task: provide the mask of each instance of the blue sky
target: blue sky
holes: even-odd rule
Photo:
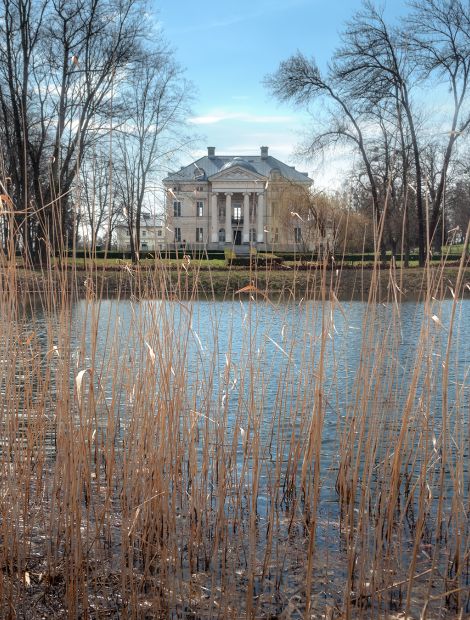
[[[309,163],[296,161],[293,155],[295,147],[305,134],[309,121],[305,114],[289,106],[277,103],[262,84],[263,77],[276,70],[280,61],[299,50],[306,55],[315,57],[320,67],[324,67],[339,41],[339,34],[345,23],[361,5],[361,0],[237,0],[233,2],[209,0],[201,2],[185,0],[162,0],[155,5],[158,18],[166,38],[174,49],[177,60],[186,70],[186,75],[196,86],[193,114],[189,120],[192,128],[200,137],[196,148],[182,156],[182,165],[206,152],[206,146],[215,146],[218,154],[258,154],[260,145],[270,146],[270,154],[313,174],[319,187],[332,186],[341,166],[341,154],[319,167]],[[393,19],[405,8],[405,0],[389,0],[385,13]]]

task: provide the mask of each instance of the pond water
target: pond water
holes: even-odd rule
[[[304,301],[273,303],[248,297],[230,301],[82,300],[72,305],[65,341],[54,329],[54,312],[36,308],[21,328],[35,333],[44,351],[58,367],[64,356],[70,356],[70,392],[80,390],[82,407],[74,407],[76,428],[83,424],[83,407],[92,406],[96,432],[109,433],[110,418],[116,421],[115,446],[125,454],[129,437],[139,437],[139,424],[152,429],[154,446],[178,446],[179,456],[166,457],[163,471],[179,458],[178,473],[188,490],[179,499],[181,506],[192,505],[195,489],[211,489],[204,504],[207,532],[206,547],[219,537],[220,510],[233,530],[225,535],[232,578],[258,562],[271,566],[273,584],[282,578],[294,593],[305,578],[306,550],[311,543],[311,514],[316,514],[314,541],[321,560],[313,570],[316,576],[327,566],[335,568],[321,583],[325,600],[340,602],[353,560],[361,553],[368,573],[375,571],[386,555],[391,581],[406,577],[417,543],[438,545],[444,536],[449,547],[437,556],[435,570],[447,572],[450,555],[466,549],[469,534],[466,513],[457,524],[454,517],[469,500],[468,448],[469,442],[470,300],[370,305],[360,302],[341,303]],[[428,572],[431,556],[425,547],[413,572]],[[267,589],[265,570],[250,592],[259,595]],[[242,541],[253,546],[254,559],[240,560]],[[392,527],[387,520],[387,502],[396,490]],[[182,561],[182,572],[189,580],[194,569],[190,559]],[[418,543],[414,534],[425,502],[425,517]],[[458,586],[469,578],[468,569],[454,577]],[[55,459],[56,442],[47,438],[51,461]],[[219,583],[227,577],[211,575],[206,566],[207,579]],[[220,476],[229,481],[220,495]],[[389,588],[384,575],[377,591]],[[275,522],[274,542],[267,543]],[[252,513],[256,513],[256,525],[249,525]],[[92,405],[90,385],[96,386]],[[51,408],[54,402],[54,385],[52,380]],[[147,420],[159,418],[154,428]],[[389,483],[397,474],[398,486]],[[442,591],[451,586],[443,579]],[[468,611],[468,594],[463,607]],[[280,554],[290,558],[279,562]]]
[[[279,385],[289,385],[290,394],[283,406],[292,414],[299,409],[308,410],[314,407],[314,384],[321,382],[325,403],[325,440],[334,432],[338,416],[344,415],[357,388],[357,373],[364,368],[379,374],[373,380],[378,383],[383,373],[382,396],[393,397],[394,406],[399,410],[408,394],[408,380],[415,370],[418,357],[423,364],[423,372],[433,376],[433,412],[438,420],[442,399],[440,388],[445,353],[449,348],[448,389],[450,403],[454,402],[457,393],[467,394],[470,363],[470,300],[458,302],[450,336],[452,300],[435,302],[429,307],[422,303],[383,304],[371,307],[361,302],[337,304],[310,302],[272,304],[255,300],[179,302],[111,300],[92,304],[82,300],[73,306],[71,351],[78,370],[93,364],[102,374],[108,397],[113,384],[106,381],[106,369],[114,355],[136,375],[157,355],[154,388],[158,390],[159,375],[169,367],[174,379],[176,370],[184,374],[187,400],[190,406],[228,409],[229,426],[234,426],[240,398],[246,398],[250,389],[264,420],[272,418],[279,402]],[[419,398],[423,377],[419,376],[417,394]],[[420,346],[425,348],[425,355],[418,356]],[[124,409],[120,414],[124,422],[126,415]],[[264,438],[268,429],[261,429]]]

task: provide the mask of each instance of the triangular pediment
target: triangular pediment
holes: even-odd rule
[[[255,172],[253,172],[248,170],[242,166],[235,165],[225,170],[222,170],[208,178],[211,182],[215,180],[220,181],[226,180],[233,181],[267,180],[265,179],[267,178]]]

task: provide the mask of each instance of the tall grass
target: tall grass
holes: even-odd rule
[[[306,291],[286,290],[280,299],[256,286],[261,277],[269,282],[270,273],[250,272],[245,293],[226,292],[224,301],[199,290],[197,267],[181,263],[176,273],[157,260],[154,268],[125,267],[114,300],[107,301],[99,271],[91,262],[86,272],[56,267],[27,275],[7,254],[1,256],[0,330],[0,478],[0,617],[43,618],[245,618],[465,617],[470,611],[468,346],[460,337],[470,323],[469,303],[461,301],[466,283],[464,257],[449,301],[442,301],[447,288],[443,267],[424,270],[421,303],[407,307],[406,320],[414,325],[415,337],[409,350],[403,350],[403,275],[392,266],[386,288],[375,275],[358,316],[346,299],[338,300],[341,271],[327,270],[327,264],[312,269]]]

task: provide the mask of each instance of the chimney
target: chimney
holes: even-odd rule
[[[261,153],[261,159],[267,159],[268,157],[268,147],[266,146],[262,146],[260,147]]]
[[[215,156],[215,148],[216,147],[211,146],[207,147],[208,155],[209,158],[214,158]]]

